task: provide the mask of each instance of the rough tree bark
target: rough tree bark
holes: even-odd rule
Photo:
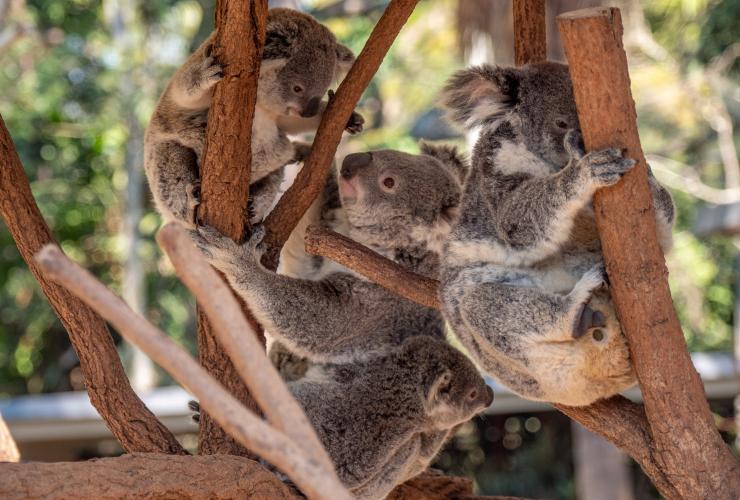
[[[82,302],[61,287],[47,280],[41,273],[32,256],[46,244],[54,241],[50,230],[44,220],[32,195],[28,181],[9,133],[0,116],[0,212],[21,254],[66,330],[79,359],[90,401],[99,413],[110,430],[126,451],[159,452],[182,454],[186,452],[166,427],[149,411],[130,386],[111,336],[103,320]]]
[[[619,8],[596,8],[561,15],[558,20],[571,75],[585,144],[588,150],[617,146],[625,148],[627,156],[639,162],[616,186],[600,190],[594,197],[594,207],[613,301],[624,332],[627,337],[643,397],[655,458],[683,498],[740,498],[740,464],[721,439],[712,418],[701,381],[692,364],[671,299],[664,258],[658,242],[652,200],[647,180],[646,162],[640,144],[625,52],[622,45],[622,26]]]
[[[14,439],[1,415],[0,416],[0,462],[18,462],[20,459],[20,454]]]
[[[513,22],[515,37],[514,52],[516,65],[520,66],[529,63],[545,61],[547,57],[545,11],[545,0],[514,0],[513,7]]]
[[[145,319],[132,311],[128,305],[96,279],[87,271],[66,257],[56,245],[48,244],[35,257],[44,273],[76,295],[119,330],[122,336],[144,352],[198,399],[202,408],[210,412],[215,420],[240,444],[254,450],[263,458],[284,472],[311,498],[345,500],[351,497],[334,472],[331,464],[325,466],[324,461],[310,456],[304,449],[283,433],[274,429],[259,416],[245,407],[183,349]],[[214,330],[218,336],[225,335],[224,331]],[[223,325],[227,328],[235,329],[237,325]]]
[[[251,136],[262,49],[264,44],[267,13],[267,1],[217,0],[215,22],[217,33],[214,43],[214,57],[224,65],[224,79],[216,85],[208,117],[207,134],[200,171],[201,179],[201,204],[198,208],[199,221],[217,228],[237,242],[244,241],[248,227],[248,200],[251,164]],[[247,407],[256,411],[256,405],[228,357],[216,339],[206,315],[198,308],[198,350],[200,363]],[[199,430],[199,453],[204,454],[224,453],[250,456],[248,452],[216,425],[207,413],[202,413]],[[244,310],[261,338],[261,330],[244,306]]]
[[[387,52],[419,0],[391,0],[384,13],[374,28],[362,51],[339,87],[333,99],[329,102],[319,127],[309,155],[292,185],[284,194],[278,203],[265,220],[265,226],[267,230],[265,241],[269,249],[265,256],[264,263],[272,269],[276,269],[279,259],[280,250],[300,220],[323,188],[346,124],[366,87],[379,68]]]

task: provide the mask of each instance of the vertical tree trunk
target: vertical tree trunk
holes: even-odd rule
[[[545,19],[545,0],[514,0],[513,7],[513,22],[515,37],[514,43],[515,65],[520,66],[528,63],[545,61],[547,57]]]
[[[214,227],[238,242],[243,242],[249,225],[247,208],[251,162],[251,135],[262,49],[264,43],[267,13],[267,0],[218,0],[216,10],[217,35],[214,44],[214,56],[225,66],[223,80],[216,85],[208,117],[207,136],[201,168],[201,204],[199,208],[199,220]],[[200,363],[249,409],[257,411],[257,407],[238,375],[230,360],[218,342],[205,315],[198,309],[198,346]],[[199,436],[199,452],[205,454],[249,454],[246,450],[214,422],[207,414],[202,413]]]
[[[701,381],[691,362],[670,295],[664,258],[657,240],[655,216],[648,184],[646,164],[639,140],[625,52],[622,45],[622,25],[619,9],[601,8],[574,12],[559,17],[559,26],[568,60],[585,144],[589,151],[615,146],[626,148],[626,155],[637,160],[638,164],[614,187],[602,189],[595,194],[594,207],[613,299],[620,322],[629,342],[631,354],[642,391],[655,457],[681,496],[691,498],[740,499],[740,465],[720,437],[709,409]]]

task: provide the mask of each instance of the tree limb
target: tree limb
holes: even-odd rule
[[[168,223],[157,234],[158,243],[169,257],[180,279],[196,297],[199,305],[210,319],[213,330],[232,362],[239,375],[272,425],[285,434],[304,449],[305,453],[328,470],[333,470],[333,464],[301,407],[293,397],[282,379],[265,354],[264,349],[242,312],[239,304],[228,286],[219,275],[204,259],[183,229],[178,224]]]
[[[248,200],[251,164],[251,146],[252,124],[257,96],[257,86],[266,26],[267,0],[218,0],[215,13],[216,36],[214,40],[214,56],[224,67],[224,79],[216,84],[209,111],[206,138],[200,170],[201,182],[201,203],[197,210],[200,222],[215,227],[238,243],[243,242],[248,226]],[[249,409],[256,410],[256,405],[215,336],[207,317],[198,309],[198,350],[200,363]],[[249,452],[242,448],[211,420],[206,411],[201,416],[199,435],[199,453],[229,453],[249,456]],[[262,339],[262,330],[243,305],[243,310]]]
[[[375,26],[362,51],[327,106],[308,157],[292,185],[283,195],[278,203],[265,220],[267,232],[265,242],[269,248],[265,256],[265,264],[273,270],[277,268],[280,250],[300,220],[323,188],[344,129],[363,92],[376,72],[393,42],[415,7],[419,0],[391,0],[383,15]]]
[[[45,245],[55,241],[35,202],[24,170],[5,124],[0,116],[0,212],[22,256],[69,335],[70,340],[78,356],[90,400],[122,447],[127,451],[157,452],[181,454],[187,454],[171,433],[149,410],[132,390],[109,332],[103,320],[82,302],[63,288],[45,279],[32,256]]]
[[[629,342],[631,354],[643,395],[649,430],[661,467],[678,493],[685,498],[740,498],[740,466],[720,437],[712,418],[700,379],[691,362],[670,295],[664,258],[657,240],[654,210],[647,180],[646,162],[640,145],[625,53],[622,44],[622,24],[619,10],[614,8],[597,8],[559,15],[558,22],[568,61],[585,144],[589,151],[618,146],[625,147],[627,156],[637,159],[638,165],[616,186],[599,190],[594,197],[594,208],[613,301],[624,332]]]
[[[142,350],[196,397],[203,408],[234,438],[244,446],[254,450],[293,479],[305,494],[312,498],[347,499],[352,498],[332,470],[325,469],[320,462],[307,458],[302,448],[281,432],[277,431],[252,412],[248,410],[182,348],[145,319],[131,310],[122,299],[114,294],[88,272],[65,256],[56,245],[48,244],[35,256],[42,269],[49,277],[75,294],[113,325],[122,336]]]

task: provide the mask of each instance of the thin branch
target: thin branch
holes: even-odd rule
[[[333,470],[334,466],[301,407],[290,393],[287,387],[264,353],[264,349],[242,312],[239,304],[228,286],[217,273],[203,258],[183,229],[174,223],[168,223],[157,234],[157,242],[169,257],[180,279],[194,295],[199,305],[210,319],[215,334],[230,358],[242,380],[249,389],[271,424],[303,448],[307,455],[321,464],[328,470]]]
[[[360,244],[327,228],[313,225],[306,228],[305,249],[307,253],[328,258],[356,272],[396,294],[424,306],[435,309],[440,309],[440,303],[436,293],[440,285],[438,281],[415,273]]]
[[[126,451],[160,452],[179,454],[187,453],[171,433],[149,410],[132,390],[105,322],[88,307],[62,287],[49,281],[41,272],[32,256],[45,245],[55,241],[35,202],[25,173],[9,133],[0,116],[0,212],[22,256],[69,335],[70,340],[78,356],[90,400],[116,438]]]
[[[20,454],[16,443],[8,428],[8,427],[1,415],[0,416],[0,462],[18,462],[20,459]]]
[[[114,326],[121,335],[148,355],[199,400],[200,405],[232,436],[249,449],[253,450],[290,476],[306,495],[312,498],[341,499],[351,499],[350,495],[334,474],[324,468],[321,463],[307,458],[301,448],[283,433],[274,429],[259,417],[245,408],[182,348],[145,319],[131,310],[122,299],[115,295],[87,271],[66,257],[56,245],[45,245],[35,258],[46,275],[75,294]]]
[[[651,166],[657,178],[671,188],[684,192],[704,201],[715,204],[728,204],[740,201],[740,188],[719,189],[703,183],[692,167],[672,159],[658,155],[646,155],[646,159]]]
[[[265,263],[273,269],[277,268],[280,250],[295,227],[323,188],[327,176],[329,172],[344,129],[363,92],[378,69],[387,52],[419,0],[392,0],[375,26],[362,51],[327,106],[308,157],[292,185],[285,193],[265,221],[267,232],[265,242],[270,249],[265,257]]]

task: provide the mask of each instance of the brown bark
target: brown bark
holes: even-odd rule
[[[350,495],[332,471],[325,468],[319,461],[309,458],[302,448],[281,432],[274,429],[255,413],[247,409],[183,349],[145,319],[131,310],[129,306],[84,269],[66,257],[56,245],[51,244],[44,247],[35,257],[44,273],[76,295],[115,327],[121,335],[149,356],[198,399],[202,407],[240,444],[251,449],[283,471],[310,497],[332,499],[350,499]]]
[[[546,40],[545,0],[514,0],[513,5],[514,44],[515,64],[521,66],[530,63],[545,61],[547,57]]]
[[[241,457],[223,455],[215,456],[193,456],[189,457],[139,453],[113,458],[107,458],[78,462],[0,464],[0,497],[6,499],[57,499],[68,498],[98,500],[132,498],[225,499],[245,498],[266,499],[270,498],[291,499],[302,498],[283,483],[272,473],[254,461]]]
[[[20,459],[20,454],[14,439],[1,415],[0,416],[0,462],[18,462]]]
[[[658,241],[645,160],[639,140],[625,52],[622,45],[622,26],[620,12],[615,8],[597,8],[561,15],[558,20],[568,61],[585,144],[588,151],[617,146],[626,149],[626,155],[639,162],[616,186],[600,190],[594,197],[594,206],[613,302],[627,339],[642,392],[655,457],[680,496],[687,498],[740,498],[740,464],[721,439],[712,418],[700,378],[692,364],[673,305],[667,280],[667,268]]]
[[[300,405],[293,397],[277,371],[268,359],[261,343],[247,321],[236,298],[217,272],[210,266],[193,244],[188,234],[177,224],[171,223],[164,226],[157,235],[158,243],[169,257],[179,278],[193,294],[204,312],[210,319],[213,330],[243,382],[248,388],[270,423],[304,449],[307,456],[319,462],[328,470],[333,470],[333,464]]]
[[[415,273],[346,237],[339,234],[327,228],[319,226],[309,226],[306,231],[305,242],[305,249],[307,253],[328,258],[351,269],[396,294],[424,306],[435,309],[441,308],[437,295],[439,285],[438,281]]]
[[[63,288],[47,280],[40,271],[32,256],[46,244],[55,241],[35,202],[26,176],[9,133],[0,116],[0,212],[21,254],[66,330],[79,359],[86,386],[91,402],[126,451],[158,452],[182,454],[186,453],[166,427],[149,411],[130,386],[111,336],[103,320],[83,303]]]
[[[198,208],[198,221],[216,228],[239,243],[244,240],[248,226],[248,200],[251,164],[251,136],[262,49],[264,44],[268,1],[218,0],[215,13],[216,36],[214,42],[214,57],[224,65],[224,78],[215,87],[208,118],[207,135],[201,166],[201,204]],[[256,411],[256,405],[215,336],[205,314],[198,309],[198,350],[200,363],[247,407]],[[215,453],[234,454],[250,456],[248,452],[216,425],[207,413],[203,413],[200,420],[199,437],[199,452],[207,454]],[[252,320],[261,335],[259,326]]]
[[[395,488],[385,500],[446,500],[450,499],[471,500],[477,499],[496,500],[524,500],[517,497],[490,496],[482,497],[473,495],[473,483],[470,479],[461,477],[445,476],[439,473],[428,471]]]
[[[280,250],[295,227],[323,188],[344,129],[363,92],[378,69],[393,42],[415,7],[419,0],[391,0],[382,16],[374,28],[362,51],[327,106],[308,157],[292,185],[285,193],[265,221],[267,232],[265,242],[269,248],[264,261],[272,270],[277,268]]]

